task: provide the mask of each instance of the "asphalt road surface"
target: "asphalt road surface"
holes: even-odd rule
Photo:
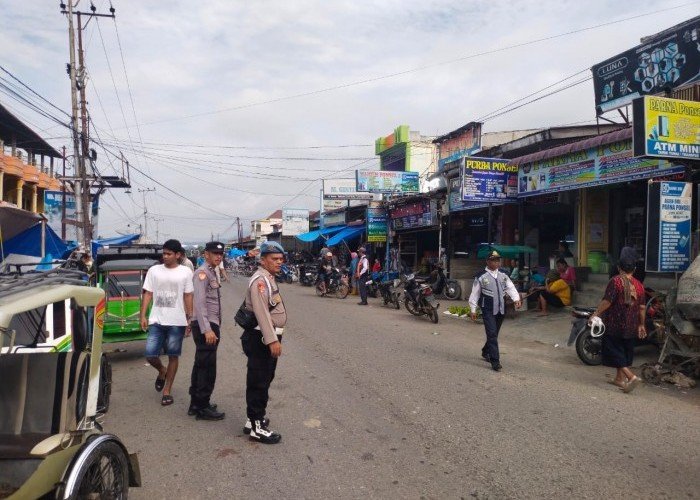
[[[369,307],[360,307],[352,295],[344,300],[316,297],[312,288],[281,284],[289,319],[268,412],[273,428],[284,436],[279,445],[251,443],[242,431],[245,415],[244,387],[246,359],[240,349],[239,331],[232,318],[243,296],[247,281],[235,278],[223,287],[224,325],[218,356],[218,377],[213,399],[226,414],[225,420],[217,422],[198,421],[187,415],[189,378],[194,352],[193,340],[187,338],[173,394],[176,404],[163,408],[153,386],[155,371],[144,363],[142,343],[125,344],[126,352],[112,353],[114,388],[105,429],[121,437],[130,451],[139,454],[144,487],[130,490],[133,498],[597,498],[700,498],[700,388],[684,392],[645,385],[628,396],[606,382],[607,367],[584,367],[572,351],[522,337],[507,320],[501,332],[502,372],[493,372],[480,356],[484,327],[441,316],[439,325],[381,305],[371,298]]]

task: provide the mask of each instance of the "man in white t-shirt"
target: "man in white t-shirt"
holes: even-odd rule
[[[142,330],[148,330],[145,355],[148,361],[159,372],[154,385],[157,392],[162,391],[161,405],[166,406],[173,404],[172,386],[176,374],[184,336],[189,334],[189,320],[192,316],[193,304],[193,272],[179,263],[184,251],[179,241],[172,239],[163,243],[163,264],[152,266],[148,271],[144,280],[140,319]],[[160,355],[164,350],[169,359],[167,369],[161,362]],[[152,301],[154,305],[147,316],[148,308]]]

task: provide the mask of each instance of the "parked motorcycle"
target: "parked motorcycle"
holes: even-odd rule
[[[430,285],[423,283],[418,283],[414,274],[406,276],[404,287],[404,301],[406,309],[412,314],[416,316],[427,315],[433,323],[438,323],[439,319],[437,310],[439,305]]]
[[[326,287],[325,281],[317,278],[316,289],[316,294],[319,296],[326,296],[334,294],[338,298],[342,299],[346,298],[349,292],[348,277],[346,271],[335,268],[334,267],[328,281],[328,286]]]
[[[457,300],[461,297],[462,291],[460,284],[455,280],[446,278],[444,271],[442,266],[438,265],[435,270],[436,276],[436,280],[432,285],[433,291],[435,294],[443,297],[449,300]]]
[[[593,366],[602,364],[602,333],[595,332],[588,324],[591,315],[595,312],[595,308],[588,308],[574,307],[572,313],[574,318],[569,338],[567,342],[568,346],[575,345],[576,352],[579,358],[584,364]],[[645,292],[646,300],[646,322],[647,337],[643,339],[637,339],[637,345],[656,344],[659,348],[665,340],[665,329],[664,325],[665,313],[665,305],[663,296],[658,295],[651,289],[646,288]]]
[[[298,272],[295,266],[284,263],[281,267],[280,271],[277,276],[278,280],[288,283],[292,283],[299,280]]]
[[[387,277],[386,273],[377,273],[378,275],[371,280],[367,281],[366,284],[368,291],[368,295],[375,297],[380,296],[383,300],[383,305],[392,305],[395,309],[400,309],[400,293],[397,289],[401,280],[396,279],[392,280]],[[374,295],[371,294],[370,290],[374,290]]]
[[[312,286],[316,283],[317,277],[317,273],[315,268],[313,265],[303,264],[299,264],[298,269],[299,283],[303,286]]]

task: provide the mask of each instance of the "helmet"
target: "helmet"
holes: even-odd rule
[[[324,255],[327,257],[331,257],[333,256],[332,252],[328,251],[330,252],[328,252]]]
[[[276,253],[286,254],[285,250],[280,243],[273,241],[267,241],[262,243],[260,247],[260,255]]]

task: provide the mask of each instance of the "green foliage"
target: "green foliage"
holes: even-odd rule
[[[471,308],[468,306],[452,306],[447,309],[451,314],[455,314],[461,317],[465,316],[469,316],[471,313]],[[481,318],[481,313],[480,309],[477,309],[477,316]]]

